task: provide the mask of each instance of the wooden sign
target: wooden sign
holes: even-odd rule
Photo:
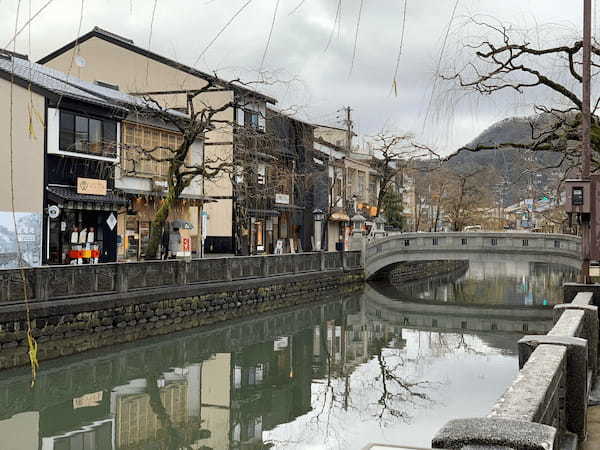
[[[87,195],[106,195],[107,189],[107,184],[106,180],[83,178],[77,178],[77,193]]]

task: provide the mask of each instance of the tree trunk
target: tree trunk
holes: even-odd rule
[[[161,238],[165,224],[172,206],[179,195],[175,190],[177,188],[174,188],[168,192],[166,197],[164,198],[151,223],[149,240],[145,250],[145,259],[156,259]]]

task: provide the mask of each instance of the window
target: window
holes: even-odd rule
[[[168,173],[169,164],[168,160],[160,162],[148,159],[141,150],[158,149],[152,152],[156,158],[169,158],[171,151],[176,149],[182,144],[183,139],[180,133],[151,127],[137,123],[124,122],[122,127],[123,131],[123,148],[121,165],[126,174],[131,175],[153,177],[166,177]]]
[[[117,124],[114,120],[93,118],[65,111],[61,111],[59,123],[59,150],[66,151],[91,154],[106,157],[112,157],[116,156],[116,150]]]
[[[527,239],[523,239],[522,241],[522,245],[523,247],[527,247],[528,245],[528,241]]]
[[[244,126],[246,126],[251,127],[255,129],[259,129],[259,113],[255,111],[248,110],[244,110]]]

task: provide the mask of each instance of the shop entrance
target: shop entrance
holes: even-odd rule
[[[79,264],[112,262],[116,262],[117,234],[116,225],[117,213],[113,211],[102,211],[63,209],[60,216],[55,219],[49,219],[48,230],[48,264]]]

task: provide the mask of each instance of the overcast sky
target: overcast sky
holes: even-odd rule
[[[276,96],[282,108],[295,107],[300,118],[314,122],[336,125],[338,110],[347,105],[352,106],[356,131],[363,136],[375,133],[382,129],[414,133],[419,141],[436,146],[444,154],[468,142],[492,123],[508,116],[531,113],[532,96],[508,93],[494,98],[476,98],[471,96],[458,102],[449,102],[448,84],[434,81],[443,41],[456,0],[408,0],[404,44],[397,77],[397,96],[392,91],[393,76],[401,39],[404,0],[363,0],[362,18],[358,31],[355,59],[352,64],[358,12],[362,0],[342,0],[340,20],[335,23],[338,0],[280,0],[273,31],[263,68],[282,83],[259,88]],[[251,0],[200,59],[202,52],[222,28],[248,0],[157,0],[150,43],[153,0],[84,0],[81,35],[96,25],[132,39],[136,44],[190,65],[206,71],[216,71],[223,79],[240,75],[246,79],[256,79],[265,50],[277,0]],[[583,2],[571,0],[460,0],[443,57],[442,68],[455,61],[460,42],[466,38],[463,25],[466,18],[475,14],[489,15],[504,23],[511,23],[523,28],[549,23],[563,35],[577,36],[580,26]],[[32,22],[30,50],[27,29],[18,37],[16,51],[29,54],[36,60],[76,37],[80,24],[81,0],[55,0]],[[5,46],[13,34],[18,0],[0,0],[0,45]],[[29,16],[29,0],[21,0],[19,24],[24,24]],[[31,0],[31,9],[34,13],[49,0]],[[538,39],[554,40],[555,33],[547,33]],[[538,99],[546,94],[538,91]]]

